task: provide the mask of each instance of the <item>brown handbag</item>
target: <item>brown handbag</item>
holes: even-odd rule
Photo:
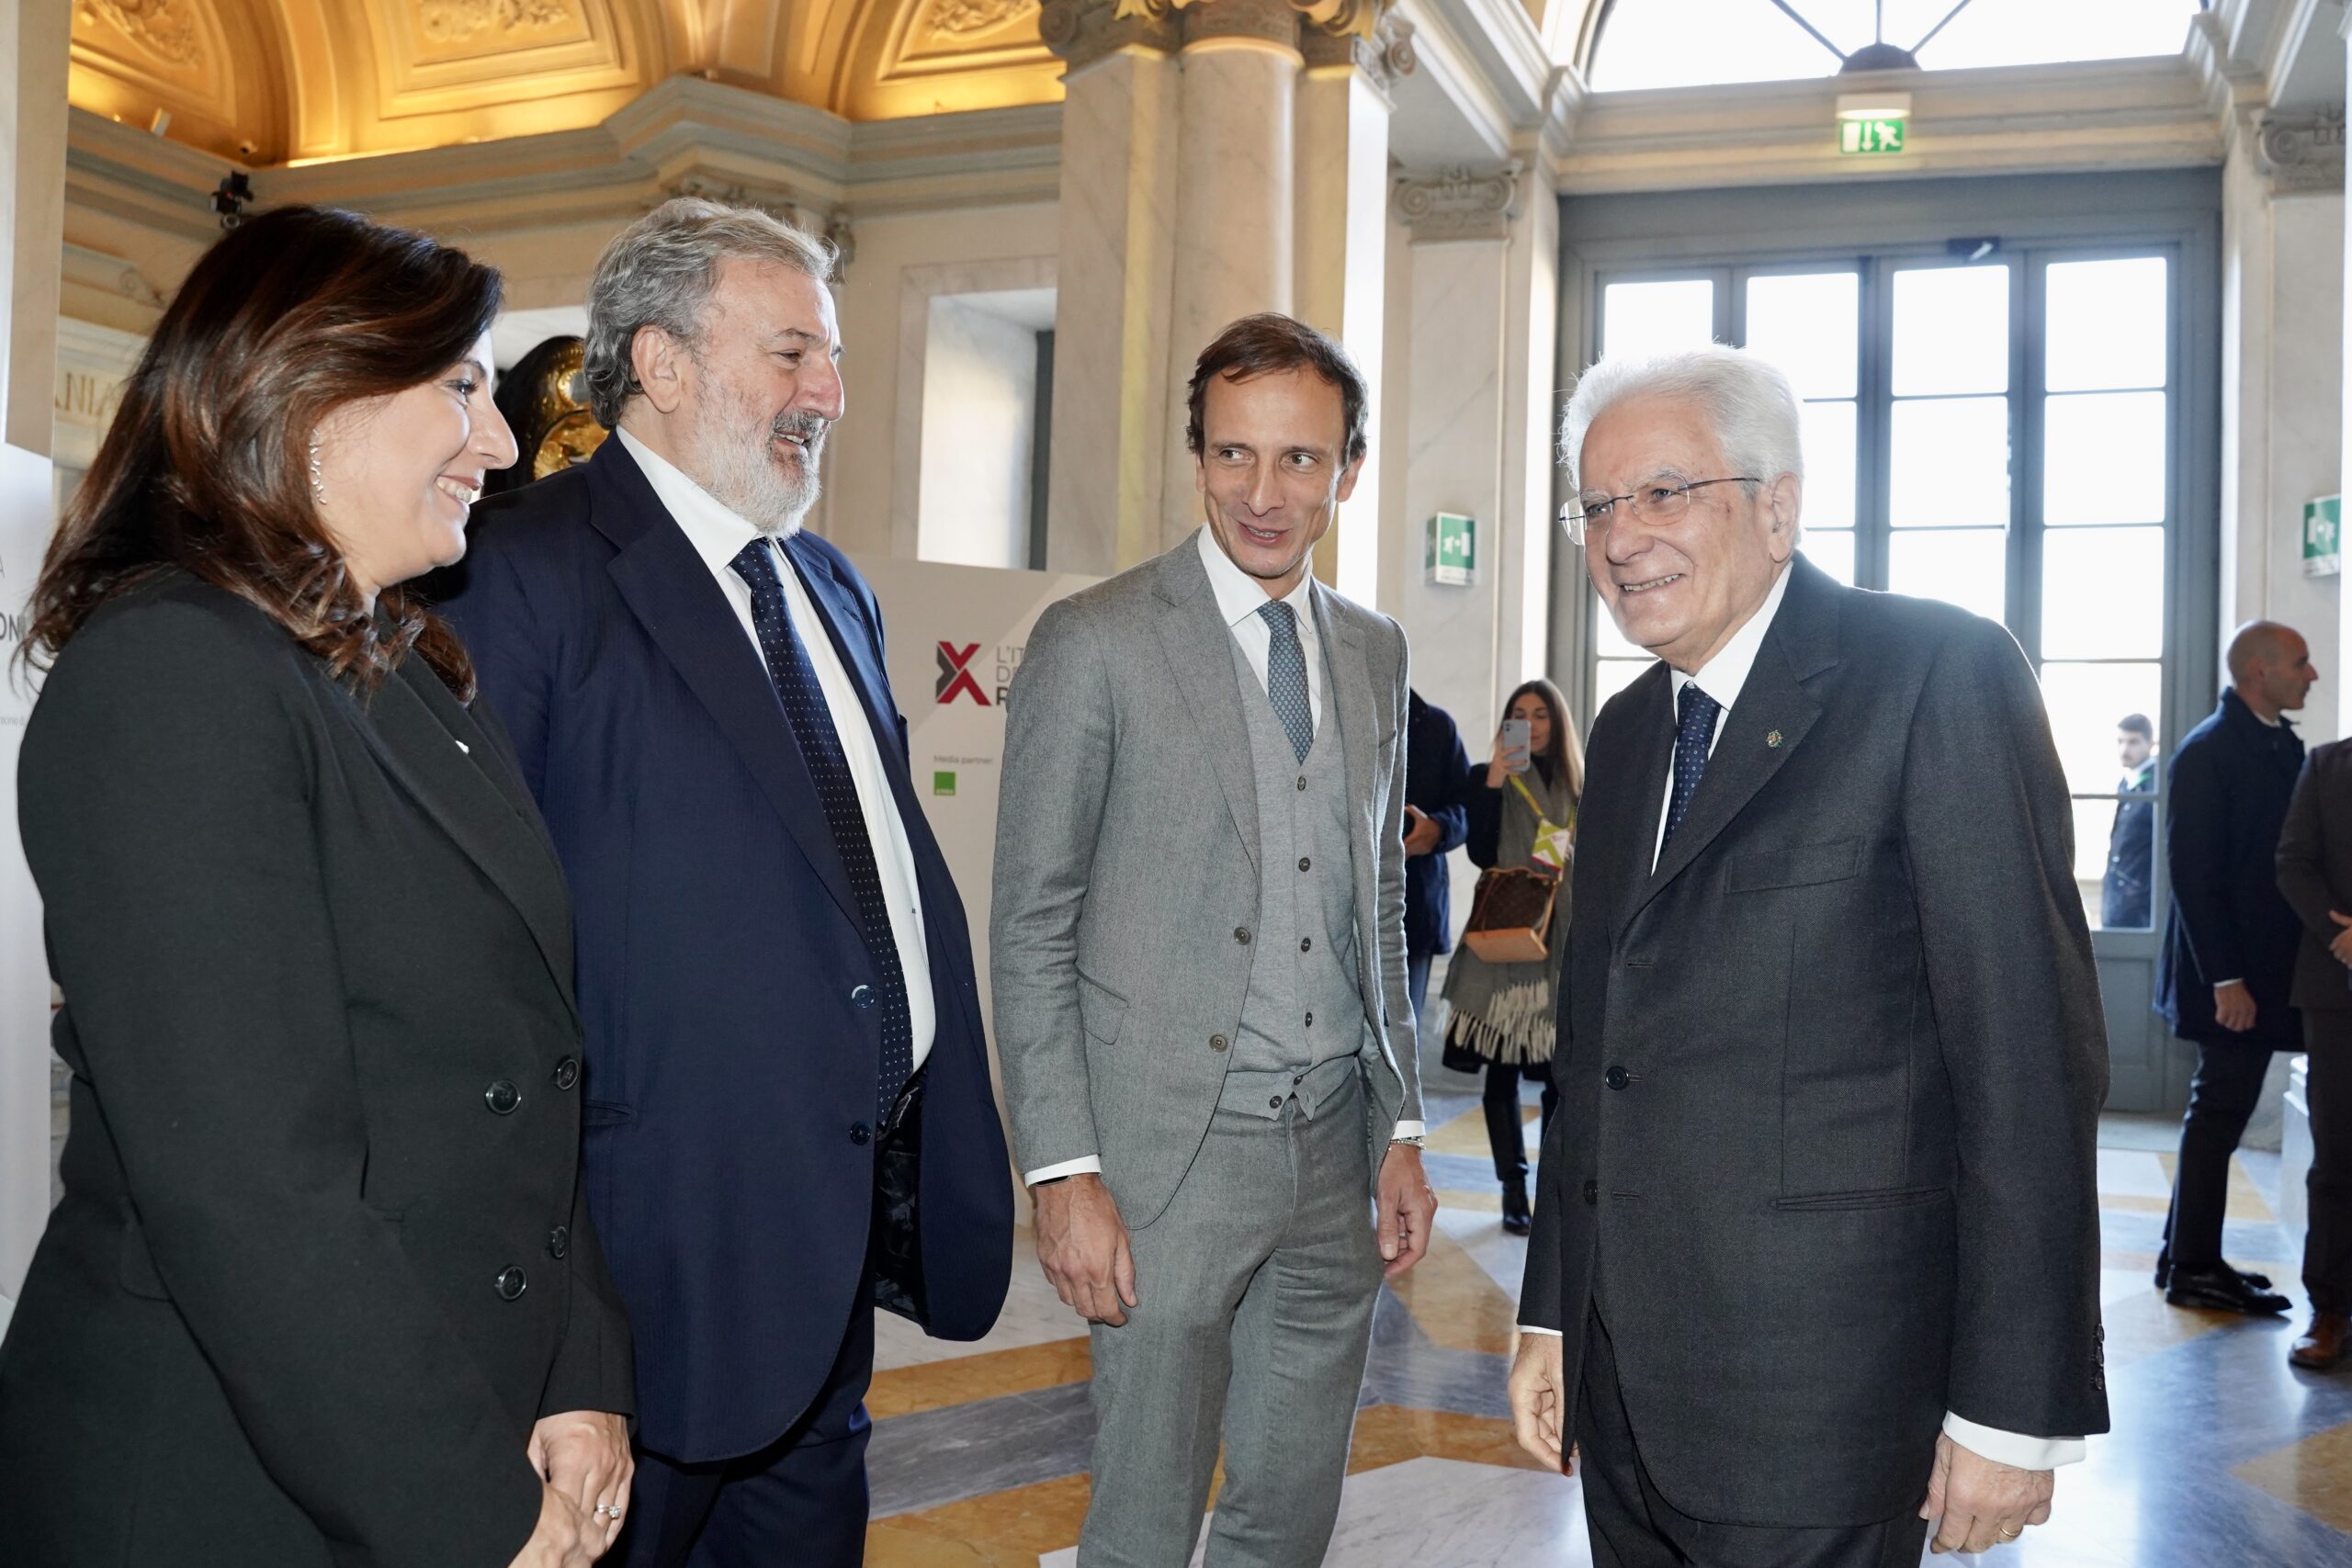
[[[1495,868],[1480,873],[1464,940],[1477,957],[1493,964],[1522,963],[1549,957],[1547,938],[1559,886],[1557,876],[1529,868]]]

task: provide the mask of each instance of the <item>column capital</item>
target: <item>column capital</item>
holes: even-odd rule
[[[1357,63],[1382,85],[1414,69],[1410,24],[1390,15],[1396,0],[1044,0],[1039,32],[1049,49],[1074,71],[1121,49],[1136,46],[1171,54],[1191,41],[1227,38],[1258,38],[1298,50],[1311,64]]]
[[[1184,38],[1179,18],[1164,6],[1156,10],[1135,0],[1044,0],[1039,19],[1040,39],[1065,65],[1066,76],[1123,50],[1136,48],[1170,56],[1181,50]]]
[[[2346,108],[2337,107],[2301,114],[2263,111],[2254,117],[2252,127],[2256,170],[2267,180],[2272,195],[2342,193],[2346,186]]]
[[[1419,62],[1414,44],[1415,26],[1408,18],[1390,14],[1379,19],[1373,32],[1336,31],[1315,25],[1302,30],[1302,55],[1308,69],[1346,66],[1359,71],[1385,96],[1397,80],[1415,72]]]
[[[1408,173],[1395,181],[1392,196],[1396,215],[1411,228],[1414,243],[1505,238],[1518,211],[1517,193],[1523,164],[1515,160],[1487,169],[1453,166],[1430,175]]]

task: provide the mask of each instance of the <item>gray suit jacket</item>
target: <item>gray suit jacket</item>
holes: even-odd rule
[[[1222,1088],[1250,976],[1260,892],[1258,802],[1234,647],[1193,540],[1048,608],[1033,631],[1011,693],[996,848],[991,936],[995,1024],[1018,1163],[1026,1171],[1095,1154],[1128,1225],[1147,1224],[1167,1205],[1201,1145]],[[1397,1119],[1421,1117],[1403,935],[1406,639],[1395,623],[1317,585],[1311,598],[1331,678],[1322,722],[1338,721],[1356,829],[1353,863],[1371,1165],[1375,1174]]]

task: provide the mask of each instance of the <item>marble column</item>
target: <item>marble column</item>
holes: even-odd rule
[[[1379,428],[1386,321],[1390,83],[1413,68],[1410,24],[1398,19],[1372,25],[1372,32],[1341,33],[1309,27],[1301,35],[1306,65],[1295,105],[1295,315],[1344,344],[1364,377],[1372,396],[1368,429]],[[1376,603],[1380,583],[1379,443],[1367,452],[1355,492],[1316,552],[1317,574],[1344,594],[1368,605]]]
[[[2341,579],[2306,577],[2301,570],[2300,519],[2302,502],[2339,488],[2344,442],[2345,168],[2342,113],[2295,115],[2261,111],[2241,123],[2223,170],[2222,611],[2219,628],[2222,638],[2241,621],[2263,616],[2282,621],[2305,633],[2323,675],[2337,674],[2352,640],[2341,636]],[[2347,732],[2352,710],[2323,694],[2302,716],[2307,739],[2316,743]]]
[[[0,340],[6,347],[0,367],[0,652],[14,654],[22,635],[24,604],[39,570],[51,520],[51,419],[62,254],[70,15],[69,0],[0,0]],[[51,1107],[48,1032],[51,991],[40,932],[40,908],[15,833],[17,755],[31,698],[20,681],[0,681],[0,815],[11,827],[0,836],[0,1320],[18,1288],[49,1211]]]
[[[1173,20],[1144,14],[1117,17],[1103,0],[1049,0],[1039,23],[1045,39],[1066,62],[1053,405],[1048,472],[1048,568],[1105,575],[1157,553],[1169,414],[1167,371],[1179,151],[1179,28]]]
[[[1255,312],[1293,310],[1295,202],[1294,111],[1300,70],[1299,16],[1287,0],[1210,0],[1182,12],[1185,42],[1181,60],[1182,148],[1180,159],[1167,378],[1169,389],[1160,537],[1162,547],[1172,546],[1201,523],[1202,510],[1184,429],[1191,371],[1200,351],[1232,321]]]
[[[1474,761],[1484,759],[1505,697],[1521,681],[1544,672],[1549,594],[1551,402],[1556,253],[1555,205],[1527,168],[1513,163],[1493,167],[1408,173],[1394,185],[1395,213],[1410,232],[1402,277],[1391,281],[1410,299],[1402,341],[1386,344],[1405,364],[1390,367],[1385,457],[1402,468],[1384,489],[1391,569],[1385,574],[1381,607],[1396,616],[1411,641],[1414,685],[1424,697],[1453,714]],[[1476,580],[1467,587],[1432,583],[1424,570],[1425,533],[1431,515],[1441,512],[1469,515],[1477,525]],[[1473,872],[1457,865],[1464,911]]]
[[[1377,389],[1383,325],[1387,79],[1411,66],[1408,29],[1384,20],[1389,0],[1047,0],[1040,33],[1067,65],[1055,401],[1049,480],[1049,565],[1101,572],[1134,564],[1182,538],[1201,520],[1193,458],[1183,436],[1190,375],[1200,350],[1234,319],[1267,310],[1295,314],[1348,342]],[[1346,511],[1317,569],[1368,602],[1376,589],[1376,528],[1370,502]]]

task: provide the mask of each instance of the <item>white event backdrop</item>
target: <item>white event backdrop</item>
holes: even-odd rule
[[[908,720],[910,758],[915,788],[958,887],[972,931],[983,1019],[990,1017],[988,931],[994,836],[1005,735],[1004,701],[1032,627],[1046,606],[1098,581],[1086,575],[951,565],[861,555],[852,558],[873,589],[883,611],[888,645],[888,674],[900,711]]]

